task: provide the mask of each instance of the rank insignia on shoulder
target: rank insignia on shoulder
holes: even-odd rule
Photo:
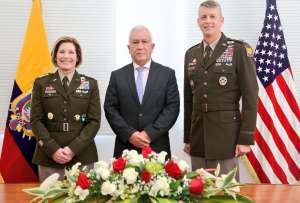
[[[43,78],[41,77],[47,76],[53,73],[45,73],[41,75],[37,78]]]

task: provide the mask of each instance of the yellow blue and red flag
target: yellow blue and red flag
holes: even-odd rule
[[[39,76],[49,72],[53,71],[53,67],[51,61],[46,34],[42,16],[41,0],[33,0],[31,12],[26,32],[17,70],[9,107],[1,156],[0,163],[0,170],[4,183],[27,182],[33,182],[38,180],[37,173],[37,166],[31,162],[36,142],[33,136],[30,123],[30,111],[31,91],[34,80]]]

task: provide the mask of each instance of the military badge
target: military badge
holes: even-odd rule
[[[80,119],[81,123],[85,123],[88,122],[88,119],[86,114],[82,114],[84,115],[81,115]]]
[[[220,65],[223,64],[227,65],[230,64],[232,65],[234,51],[234,47],[230,46],[229,45],[219,58],[216,59],[216,64]]]
[[[32,132],[32,128],[30,124],[30,115],[31,95],[31,91],[22,94],[15,98],[12,102],[10,106],[9,114],[10,114],[9,126],[12,131],[21,132],[23,131],[23,138],[25,135],[30,137],[33,136]]]
[[[90,89],[90,85],[89,81],[85,80],[85,77],[81,77],[81,82],[80,86],[76,89],[76,93],[88,93]]]
[[[195,58],[193,58],[192,61],[190,61],[188,65],[191,66],[195,66],[197,63],[197,59]]]
[[[81,115],[77,114],[75,115],[74,116],[75,120],[78,121],[80,120],[80,116]]]
[[[45,94],[55,94],[56,92],[56,91],[52,85],[50,85],[46,87],[45,90]]]
[[[49,120],[52,120],[54,116],[53,113],[49,112],[48,112],[47,116]]]
[[[221,86],[225,86],[227,83],[227,77],[223,76],[222,75],[219,79],[219,83]]]
[[[253,57],[253,49],[249,46],[245,46],[248,58],[249,57]]]

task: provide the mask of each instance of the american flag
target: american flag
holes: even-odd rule
[[[256,64],[257,75],[259,80],[259,91],[258,110],[255,140],[255,144],[252,148],[252,151],[247,155],[250,163],[255,171],[257,176],[262,183],[279,183],[288,184],[295,183],[300,180],[300,117],[299,104],[297,100],[294,80],[288,57],[287,50],[282,27],[278,13],[276,4],[276,0],[267,0],[266,17],[265,15],[264,25],[259,38],[254,55]]]

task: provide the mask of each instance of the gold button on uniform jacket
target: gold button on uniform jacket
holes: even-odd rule
[[[185,61],[184,92],[184,142],[190,144],[191,148],[190,155],[199,156],[208,159],[223,159],[235,157],[235,148],[237,144],[250,145],[254,143],[254,134],[256,122],[257,106],[258,90],[252,49],[245,43],[241,41],[229,39],[223,33],[209,60],[204,66],[203,61],[203,42],[192,47],[186,52]],[[240,98],[242,102],[240,106]]]
[[[34,85],[32,93],[31,114],[31,121],[33,133],[37,143],[33,159],[33,163],[45,166],[59,168],[72,165],[79,161],[84,165],[92,163],[98,160],[97,151],[94,139],[100,126],[101,111],[99,93],[97,81],[94,79],[78,73],[75,71],[73,78],[70,83],[67,92],[63,88],[58,72],[49,74],[45,76],[36,79]],[[51,157],[58,149],[67,146],[76,154],[70,162],[65,165],[57,164]]]

